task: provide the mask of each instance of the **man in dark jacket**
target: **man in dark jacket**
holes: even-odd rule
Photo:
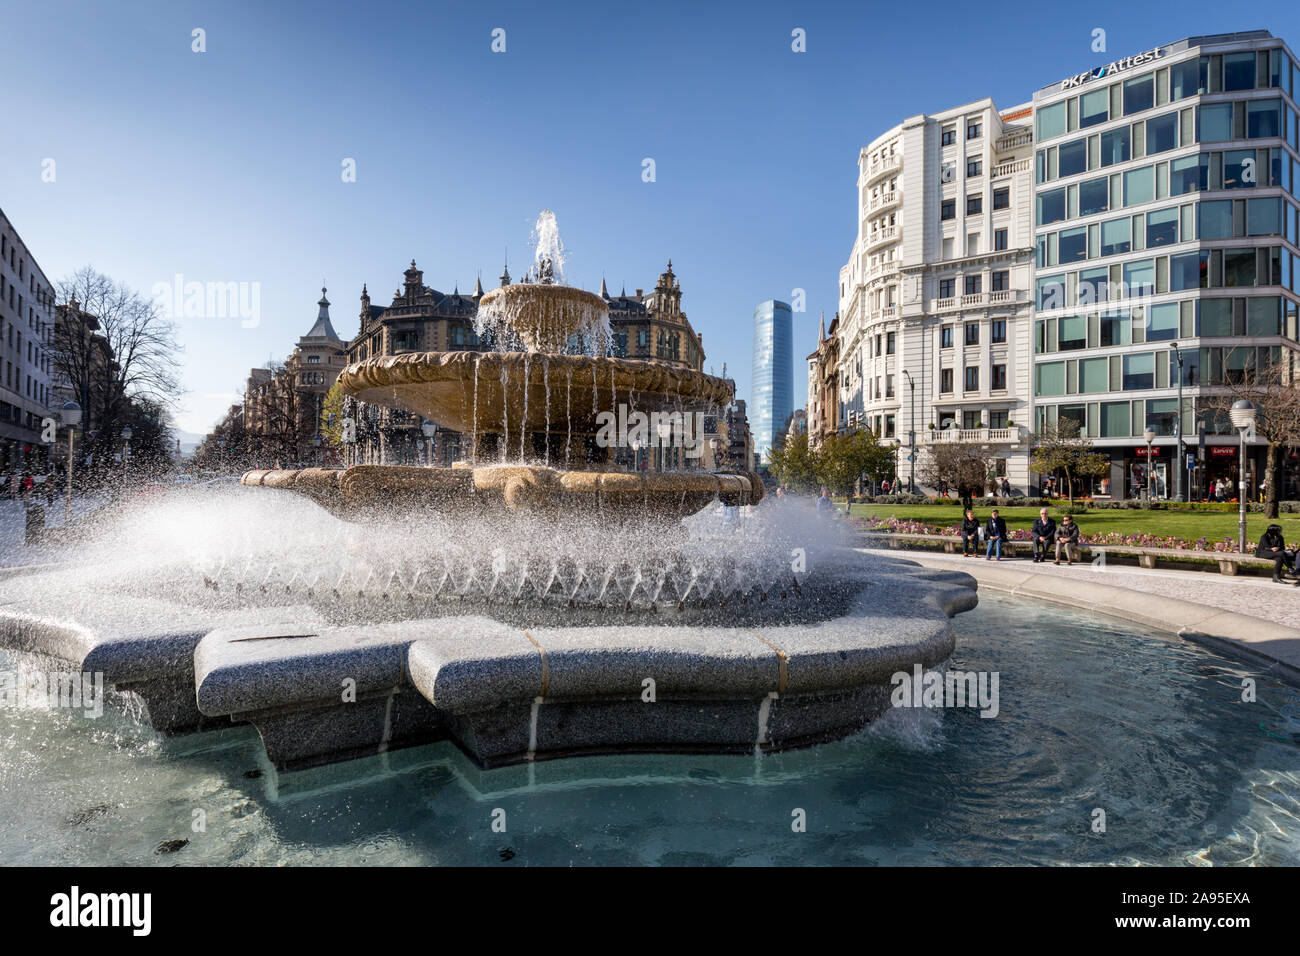
[[[959,529],[963,548],[963,556],[976,556],[977,552],[979,533],[979,524],[975,518],[973,510],[967,509]]]
[[[1057,529],[1055,521],[1049,516],[1047,508],[1041,508],[1039,517],[1034,523],[1031,530],[1033,542],[1033,562],[1038,563],[1046,559]]]
[[[997,509],[993,509],[986,525],[985,531],[988,542],[986,553],[986,560],[990,559],[996,549],[996,560],[1000,561],[1003,543],[1007,535],[1006,521],[1000,517]]]
[[[1056,530],[1055,539],[1056,543],[1055,550],[1055,564],[1059,566],[1062,548],[1065,550],[1068,565],[1072,565],[1077,553],[1079,537],[1079,527],[1067,513],[1063,518],[1061,524]]]
[[[1281,526],[1276,524],[1270,524],[1260,540],[1256,552],[1256,557],[1274,560],[1273,582],[1282,583],[1282,571],[1284,566],[1291,575],[1297,575],[1297,552],[1286,549]]]

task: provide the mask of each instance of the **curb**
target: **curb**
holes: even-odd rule
[[[1226,655],[1243,658],[1292,683],[1300,684],[1300,631],[1260,618],[1207,605],[1160,596],[1097,581],[1075,580],[1004,567],[961,567],[983,587],[1093,612],[1152,627],[1202,644]],[[913,552],[912,559],[928,568],[951,568],[954,563]]]

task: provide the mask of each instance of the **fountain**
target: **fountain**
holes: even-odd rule
[[[414,412],[469,436],[469,460],[446,467],[380,465],[249,472],[238,489],[182,492],[124,514],[101,542],[88,542],[70,564],[11,571],[5,587],[16,598],[0,608],[0,644],[99,675],[116,692],[130,692],[158,730],[177,733],[236,723],[254,725],[277,769],[296,769],[450,739],[483,768],[594,752],[766,753],[844,737],[887,710],[896,675],[942,665],[956,645],[950,618],[977,603],[972,577],[862,553],[844,524],[796,501],[764,499],[758,475],[716,466],[642,472],[622,467],[617,453],[637,413],[676,435],[685,415],[732,400],[729,381],[653,361],[612,356],[604,299],[563,284],[563,252],[549,212],[538,223],[538,251],[532,280],[483,295],[477,322],[498,349],[374,357],[348,367],[338,381],[356,399]]]
[[[634,522],[672,524],[717,500],[729,505],[753,505],[763,498],[763,485],[756,473],[727,469],[636,472],[614,467],[617,444],[603,439],[599,421],[629,407],[645,415],[681,416],[683,407],[716,409],[730,403],[734,393],[730,381],[658,361],[607,355],[612,340],[604,298],[563,284],[563,254],[552,212],[545,210],[538,222],[535,279],[486,292],[479,304],[477,329],[508,350],[417,352],[373,357],[350,365],[337,379],[344,392],[360,401],[410,412],[471,437],[470,460],[500,458],[499,463],[441,468],[360,464],[349,468],[254,471],[243,476],[246,485],[286,488],[305,494],[336,514],[352,517],[400,505],[422,510],[554,511],[567,520],[595,513]],[[496,455],[479,453],[480,444],[501,449]],[[547,464],[552,460],[570,465],[563,469]]]

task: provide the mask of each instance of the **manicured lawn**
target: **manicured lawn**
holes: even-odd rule
[[[1238,513],[1149,511],[1122,509],[1101,509],[1074,516],[1083,534],[1149,534],[1175,536],[1192,542],[1202,537],[1215,541],[1228,537],[1237,538]],[[896,518],[900,520],[922,522],[936,529],[957,526],[961,519],[960,503],[950,505],[923,505],[853,504],[849,513],[854,517]],[[1253,547],[1269,523],[1281,524],[1287,542],[1300,540],[1300,515],[1282,515],[1274,523],[1259,514],[1247,514],[1248,537]],[[1038,507],[1005,507],[998,510],[1011,530],[1028,529],[1037,517]],[[988,519],[990,508],[975,508],[976,518],[982,522]],[[1064,508],[1049,508],[1049,513],[1058,523]]]

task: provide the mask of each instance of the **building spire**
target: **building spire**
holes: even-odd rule
[[[484,293],[481,282],[481,277],[477,277],[474,290],[474,297],[481,297]]]
[[[600,290],[600,295],[605,299],[609,299],[610,297],[607,290],[606,281],[603,275],[602,278]]]
[[[318,302],[318,316],[310,331],[306,334],[305,338],[326,338],[334,340],[340,340],[332,325],[329,313],[330,303],[326,295],[326,288],[322,286],[322,295]]]

